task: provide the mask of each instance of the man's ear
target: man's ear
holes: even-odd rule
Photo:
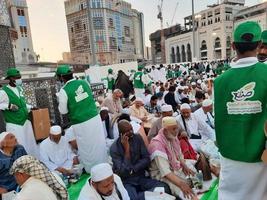
[[[234,42],[232,42],[231,46],[234,51],[236,50],[236,48]]]

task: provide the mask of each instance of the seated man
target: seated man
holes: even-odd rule
[[[153,123],[150,130],[149,129],[148,138],[150,142],[154,136],[155,137],[158,133],[159,131],[162,127],[162,118],[169,116],[172,116],[173,114],[173,110],[171,105],[163,105],[161,108],[162,116]],[[181,135],[185,135],[187,134],[181,127],[180,125],[179,128],[179,132]]]
[[[119,89],[115,89],[112,94],[113,95],[109,95],[106,97],[101,105],[101,107],[107,107],[109,109],[109,113],[110,113],[114,115],[114,114],[118,114],[122,112],[122,110],[121,97],[123,96],[123,92]]]
[[[71,170],[73,165],[78,164],[77,160],[75,159],[75,155],[72,151],[70,146],[64,136],[61,135],[62,131],[60,126],[52,126],[50,129],[50,134],[48,138],[43,141],[40,145],[40,149],[41,161],[52,171],[56,171],[65,175],[69,175],[72,174]]]
[[[180,108],[181,113],[182,114],[177,117],[177,121],[181,124],[182,128],[187,132],[190,139],[190,143],[191,143],[195,150],[199,150],[199,148],[201,144],[201,140],[205,141],[206,140],[215,140],[215,133],[205,121],[199,118],[193,113],[191,113],[191,108],[189,104],[183,103]]]
[[[157,104],[158,98],[156,95],[152,95],[154,96],[151,96],[150,101],[144,106],[147,111],[151,114],[159,114],[160,112],[160,108]]]
[[[134,117],[135,117],[143,121],[144,122],[148,120],[149,113],[147,111],[144,107],[144,104],[142,99],[138,97],[137,97],[132,106],[130,106],[129,111],[131,116]]]
[[[204,120],[210,127],[210,128],[214,130],[215,127],[214,122],[214,117],[212,113],[213,111],[213,101],[209,99],[207,99],[203,101],[202,106],[202,107],[195,111],[194,114],[200,119]]]
[[[59,199],[64,200],[68,200],[68,194],[66,189],[48,169],[40,161],[33,157],[28,155],[26,155],[17,159],[13,164],[10,170],[11,174],[15,176],[17,182],[21,188],[20,192],[17,194],[15,200],[57,200]]]
[[[19,145],[15,136],[11,133],[7,132],[4,132],[0,134],[0,196],[1,198],[1,194],[14,190],[16,190],[17,186],[15,179],[15,177],[9,174],[9,171],[14,161],[18,158],[22,156],[27,154],[23,146]]]
[[[150,171],[151,177],[156,179],[162,181],[166,182],[170,187],[173,195],[177,197],[181,197],[183,192],[185,197],[192,198],[194,195],[192,190],[188,184],[185,179],[186,175],[192,175],[195,173],[187,167],[183,158],[183,156],[180,148],[180,144],[178,138],[178,125],[176,119],[173,117],[166,117],[162,119],[162,124],[163,128],[159,132],[157,136],[153,138],[149,146],[149,152],[151,156],[152,163],[151,164]]]
[[[106,142],[106,143],[108,150],[114,141],[113,129],[112,124],[111,116],[109,114],[109,109],[106,107],[101,107],[100,112],[101,122],[102,120],[104,131]]]
[[[113,174],[112,167],[107,163],[102,163],[92,167],[91,172],[91,177],[82,189],[80,194],[78,200],[111,200],[130,200],[130,199],[126,190],[123,185],[121,180],[120,177],[115,174]]]
[[[157,187],[164,187],[166,193],[170,193],[168,186],[163,183],[145,176],[145,170],[149,167],[150,163],[150,159],[149,154],[142,139],[140,135],[133,134],[133,129],[130,123],[125,120],[121,120],[118,125],[120,136],[112,145],[110,150],[110,154],[112,158],[114,172],[120,176],[126,189],[127,190],[131,200],[144,200],[145,198],[144,191],[153,191]]]

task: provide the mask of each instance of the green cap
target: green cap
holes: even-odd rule
[[[138,70],[140,70],[144,68],[142,65],[139,65],[138,68]]]
[[[12,77],[16,77],[21,76],[20,71],[18,69],[14,68],[10,68],[7,70],[6,77],[7,78]]]
[[[248,43],[257,42],[261,41],[261,33],[262,33],[260,25],[256,22],[252,21],[247,21],[237,26],[234,32],[234,42],[241,43]],[[246,35],[245,34],[249,34],[246,38]],[[251,34],[251,38],[250,36]]]
[[[263,31],[261,36],[262,40],[263,43],[266,44],[267,44],[267,30]]]
[[[56,71],[56,75],[60,76],[65,75],[71,74],[72,72],[72,70],[71,70],[69,65],[59,65]]]
[[[110,67],[108,70],[108,73],[112,73],[113,71],[112,67],[111,69]]]

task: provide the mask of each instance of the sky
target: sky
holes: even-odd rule
[[[64,0],[27,0],[29,12],[31,30],[33,41],[34,51],[41,56],[40,61],[48,61],[55,62],[62,59],[62,52],[70,52],[69,43],[67,30],[67,26],[64,8]],[[159,0],[125,0],[130,3],[131,3],[133,8],[138,10],[144,14],[144,20],[145,38],[146,46],[150,46],[149,35],[159,29],[160,29],[160,22],[157,18]],[[183,17],[191,15],[191,0],[164,0],[163,7],[164,26],[173,25],[177,23],[183,24]],[[206,8],[206,6],[217,2],[217,0],[195,0],[195,11],[197,12]],[[246,5],[251,5],[262,2],[262,0],[246,0]],[[178,2],[177,11],[174,13],[177,2]],[[174,15],[174,19],[171,25],[171,22]]]

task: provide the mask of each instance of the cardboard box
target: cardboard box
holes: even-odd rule
[[[38,140],[42,140],[48,137],[49,136],[50,128],[50,119],[49,112],[47,108],[43,109],[32,110],[31,115],[32,122],[35,138],[38,142]]]

